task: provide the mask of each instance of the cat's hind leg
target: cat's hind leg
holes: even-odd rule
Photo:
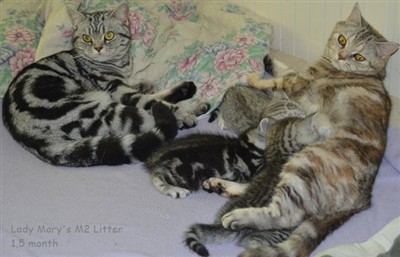
[[[165,195],[171,196],[173,199],[183,198],[187,197],[191,192],[187,189],[181,187],[175,186],[168,184],[166,180],[156,172],[152,175],[152,182],[155,188],[160,192]]]
[[[157,153],[155,156],[153,155],[146,160],[146,168],[150,171],[153,186],[160,192],[165,195],[171,196],[176,199],[179,198],[183,198],[187,196],[191,193],[187,181],[181,175],[179,171],[182,167],[182,161],[178,158],[174,158],[162,161],[158,158]],[[192,171],[186,170],[184,171],[189,173]]]
[[[287,239],[282,242],[272,246],[262,246],[252,249],[250,249],[242,253],[239,257],[252,257],[256,256],[280,257],[292,256],[303,257],[308,257],[312,252],[326,236],[343,224],[346,221],[358,211],[350,211],[348,212],[340,212],[328,215],[314,216],[302,222],[292,233]]]
[[[203,182],[203,189],[211,193],[216,193],[226,198],[232,198],[240,195],[244,193],[244,192],[247,188],[248,184],[243,183],[239,183],[212,177],[208,179]]]

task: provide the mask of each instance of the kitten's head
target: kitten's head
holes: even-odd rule
[[[118,6],[113,10],[109,11],[101,11],[90,13],[84,13],[71,9],[67,10],[72,22],[74,29],[73,45],[76,51],[87,58],[98,61],[111,61],[120,60],[130,49],[131,41],[131,37],[128,18],[129,14],[129,6],[125,3]]]
[[[342,21],[337,23],[328,41],[325,52],[324,57],[328,59],[335,68],[341,71],[350,72],[359,74],[376,75],[385,76],[385,68],[389,58],[393,54],[398,50],[399,46],[398,44],[392,42],[388,42],[384,37],[365,21],[361,14],[358,4],[355,5],[350,15],[346,21]]]

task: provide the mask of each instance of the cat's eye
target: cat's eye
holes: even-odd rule
[[[111,31],[107,32],[104,36],[104,39],[108,41],[110,41],[114,39],[115,37],[115,33]]]
[[[82,38],[84,42],[89,43],[93,42],[92,41],[92,37],[86,34],[83,34]]]
[[[354,57],[355,60],[359,62],[365,61],[367,59],[365,57],[360,54],[355,54]]]
[[[347,42],[346,38],[342,35],[341,34],[338,38],[338,43],[342,46],[344,47],[347,43]]]

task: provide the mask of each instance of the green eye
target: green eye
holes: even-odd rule
[[[342,35],[341,34],[338,38],[338,43],[342,46],[344,47],[347,43],[347,42],[346,38]]]
[[[92,37],[86,34],[83,34],[82,38],[84,42],[88,43],[92,43]]]
[[[115,33],[111,31],[107,32],[104,36],[105,40],[110,41],[114,39],[115,37]]]

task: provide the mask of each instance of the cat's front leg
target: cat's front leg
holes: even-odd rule
[[[210,193],[216,193],[226,198],[231,198],[236,197],[244,193],[248,186],[248,184],[246,183],[239,183],[222,179],[213,177],[211,177],[203,182],[203,189]]]
[[[271,79],[265,80],[267,79],[263,79],[256,73],[250,73],[249,75],[248,73],[247,81],[249,85],[255,88],[260,89],[281,89],[283,86],[283,77],[275,79]]]
[[[137,89],[140,93],[145,94],[152,94],[156,93],[156,84],[150,81],[144,80],[143,80],[138,83],[133,85],[132,88]]]
[[[207,102],[199,101],[201,102],[196,102],[192,103],[186,102],[179,103],[175,105],[174,114],[177,121],[178,126],[180,129],[185,128],[190,128],[196,126],[198,121],[197,117],[201,115],[206,113],[210,108],[210,106]]]
[[[236,209],[226,214],[221,218],[222,224],[224,228],[236,230],[243,228],[259,228],[258,224],[260,223],[260,220],[266,221],[267,220],[263,219],[262,210],[259,208],[242,208],[240,209]]]

